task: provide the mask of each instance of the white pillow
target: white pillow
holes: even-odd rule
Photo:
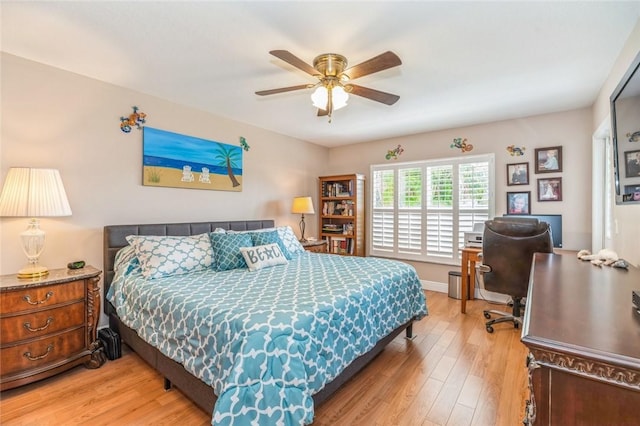
[[[140,263],[143,276],[147,278],[156,278],[171,275],[177,275],[210,268],[213,260],[213,250],[209,236],[207,233],[193,236],[146,236],[130,235],[125,238],[134,249]]]
[[[300,243],[290,226],[282,226],[277,228],[278,234],[284,245],[291,255],[292,254],[306,251]]]
[[[266,267],[284,264],[288,262],[277,243],[273,243],[264,245],[249,247],[241,247],[240,250],[250,271],[256,271]]]

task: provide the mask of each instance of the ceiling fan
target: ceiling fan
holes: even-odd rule
[[[331,53],[321,54],[314,59],[313,67],[286,50],[272,50],[270,54],[315,77],[320,81],[316,83],[299,85],[255,92],[258,95],[263,96],[304,89],[317,88],[312,95],[313,105],[318,108],[318,116],[328,116],[330,123],[333,111],[344,107],[348,98],[348,94],[356,95],[389,105],[392,105],[399,100],[399,96],[354,84],[349,81],[360,77],[398,66],[402,63],[400,59],[395,53],[388,51],[350,68],[347,68],[347,59],[342,55]]]

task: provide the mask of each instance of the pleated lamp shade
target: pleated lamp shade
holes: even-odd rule
[[[4,183],[0,199],[0,217],[30,217],[28,228],[20,235],[24,251],[30,264],[18,272],[18,278],[38,278],[48,274],[48,268],[37,264],[39,257],[44,247],[45,239],[45,232],[39,228],[39,217],[70,216],[72,213],[59,172],[55,169],[23,168],[10,168]]]

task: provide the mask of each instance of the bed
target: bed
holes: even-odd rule
[[[116,225],[104,227],[105,309],[110,325],[136,353],[165,377],[165,387],[176,386],[205,411],[212,413],[212,424],[272,423],[276,417],[283,424],[310,424],[313,420],[313,407],[321,403],[368,363],[392,340],[404,330],[411,339],[413,322],[427,314],[426,301],[414,269],[403,263],[380,259],[312,253],[302,250],[289,227],[276,227],[272,220],[164,224]],[[201,242],[207,234],[214,254],[211,267],[163,274],[158,265],[145,259],[139,249],[151,238]],[[241,247],[250,268],[221,267],[228,253],[237,253],[236,241],[246,240],[248,234],[253,240],[253,247]],[[266,267],[252,261],[265,253]],[[272,250],[281,262],[275,262],[265,249]]]

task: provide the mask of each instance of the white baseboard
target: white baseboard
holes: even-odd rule
[[[476,287],[475,290],[475,299],[484,299],[493,302],[502,303],[506,304],[511,299],[510,296],[498,293],[491,292],[484,289]],[[428,290],[448,294],[448,283],[444,283],[424,280],[421,280],[422,287],[424,290]]]
[[[424,280],[420,280],[422,285],[423,290],[429,290],[438,292],[443,293],[448,293],[448,284],[444,283],[429,281]]]

